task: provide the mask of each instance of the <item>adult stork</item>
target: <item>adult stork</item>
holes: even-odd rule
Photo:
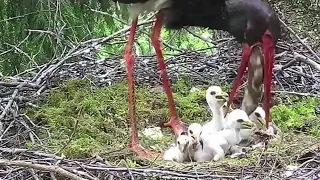
[[[234,36],[238,42],[243,43],[243,52],[241,65],[238,70],[238,74],[234,82],[233,89],[230,94],[230,98],[228,104],[228,109],[233,101],[236,90],[239,86],[250,57],[250,62],[259,61],[264,65],[264,81],[258,82],[260,85],[265,84],[264,88],[266,119],[266,125],[268,126],[271,96],[270,91],[274,54],[274,48],[280,35],[280,28],[279,21],[274,11],[265,3],[260,0],[113,0],[121,3],[132,4],[136,7],[135,10],[144,11],[158,11],[151,38],[151,42],[155,49],[163,81],[163,85],[167,95],[170,112],[170,121],[164,126],[171,127],[176,137],[187,129],[187,125],[180,120],[176,112],[164,61],[160,45],[159,37],[163,22],[169,29],[180,29],[186,26],[202,27],[219,30],[225,30]],[[133,69],[134,59],[132,55],[132,48],[137,22],[139,12],[135,12],[133,19],[127,44],[125,50],[124,57],[126,61],[129,93],[129,108],[131,149],[139,156],[147,157],[153,153],[145,149],[139,143],[134,115],[134,86]],[[251,108],[247,108],[246,112],[249,116],[259,104],[246,103]],[[257,95],[248,93],[251,99],[261,99]],[[251,83],[250,78],[254,78],[249,76],[248,82]],[[249,70],[253,66],[249,64]],[[263,92],[258,90],[258,94]]]

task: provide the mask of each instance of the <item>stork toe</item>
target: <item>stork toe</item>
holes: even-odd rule
[[[137,144],[131,147],[130,148],[131,151],[137,156],[141,158],[150,158],[155,157],[160,155],[160,153],[154,152],[150,150],[146,149],[139,144]]]
[[[188,124],[187,124],[182,121],[177,117],[171,117],[169,122],[163,124],[164,127],[169,127],[174,131],[172,132],[176,135],[174,136],[177,137],[183,132],[187,132],[188,128]]]

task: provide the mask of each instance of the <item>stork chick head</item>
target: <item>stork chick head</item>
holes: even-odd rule
[[[198,144],[199,142],[203,149],[203,142],[200,138],[202,131],[202,126],[198,123],[193,123],[189,125],[188,130],[188,134],[190,138],[190,139],[192,142],[193,149],[196,149],[196,147]]]
[[[222,107],[224,103],[228,101],[228,94],[222,91],[222,89],[218,86],[211,86],[207,89],[206,94],[206,100],[209,105],[214,107],[218,107],[218,108]]]
[[[190,138],[187,133],[183,132],[184,133],[181,133],[178,137],[176,141],[178,148],[181,151],[179,152],[185,153],[186,150],[190,143]]]
[[[255,111],[251,114],[250,114],[249,118],[254,122],[257,127],[258,128],[260,129],[264,127],[265,125],[265,112],[262,107],[257,107]]]
[[[245,111],[238,109],[236,109],[229,113],[228,118],[228,125],[230,128],[239,129],[237,130],[244,129],[252,129],[254,124],[253,123],[249,118]]]

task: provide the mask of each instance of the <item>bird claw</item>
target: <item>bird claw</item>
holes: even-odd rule
[[[230,156],[232,158],[241,158],[245,157],[246,153],[244,152],[237,152],[239,153],[235,153]]]
[[[175,137],[177,137],[183,132],[187,132],[188,128],[188,125],[179,119],[180,118],[175,117],[171,117],[169,122],[163,124],[164,127],[170,127],[173,131],[175,135]]]
[[[131,151],[136,155],[141,158],[151,158],[159,155],[160,154],[146,149],[139,144],[135,144],[137,145],[134,145],[131,147],[130,148]]]
[[[276,135],[274,133],[273,129],[269,127],[267,130],[263,129],[258,130],[254,133],[257,134],[260,136],[271,138],[275,137]]]

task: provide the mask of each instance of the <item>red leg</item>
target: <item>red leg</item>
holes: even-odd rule
[[[160,45],[160,34],[162,26],[162,21],[163,19],[160,11],[156,15],[156,19],[153,30],[151,40],[153,45],[155,49],[161,74],[163,81],[163,86],[165,90],[167,96],[169,108],[170,110],[170,121],[164,124],[165,127],[171,127],[176,137],[182,133],[180,132],[186,132],[187,130],[187,125],[179,119],[179,118],[176,111],[172,93],[170,86],[170,85],[167,74],[166,67],[162,52]]]
[[[228,112],[230,108],[230,107],[233,102],[236,92],[241,83],[242,78],[245,72],[246,68],[248,65],[249,59],[252,51],[248,44],[245,44],[243,48],[243,51],[241,63],[238,69],[238,73],[235,80],[234,81],[233,88],[229,96],[229,100],[227,106]]]
[[[130,141],[130,149],[137,155],[141,157],[150,157],[154,154],[152,152],[145,149],[141,146],[139,141],[138,136],[137,128],[135,118],[135,106],[134,85],[134,79],[133,72],[134,58],[132,54],[132,48],[134,40],[135,33],[137,25],[137,19],[134,19],[131,26],[127,44],[126,45],[124,57],[125,61],[126,59],[127,77],[128,82],[129,100],[129,121],[130,125],[129,129]]]
[[[271,93],[272,75],[273,66],[274,56],[274,47],[273,43],[272,36],[269,30],[267,30],[264,35],[262,39],[263,43],[265,59],[264,72],[264,78],[265,76],[264,83],[264,90],[265,98],[264,109],[266,113],[266,128],[268,129],[269,124],[270,120],[271,97]]]

